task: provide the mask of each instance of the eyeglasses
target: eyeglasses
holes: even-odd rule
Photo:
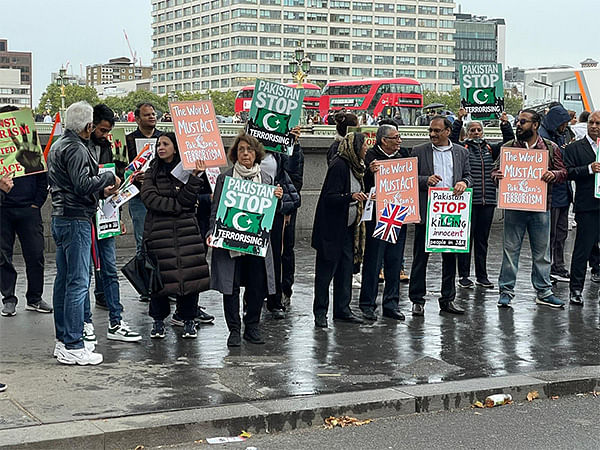
[[[524,118],[517,120],[517,123],[521,124],[522,125],[523,125],[529,122],[533,122],[533,120],[523,119]]]
[[[96,128],[96,125],[92,123],[87,124],[90,126],[90,132],[94,132]]]
[[[396,135],[394,136],[384,136],[385,139],[387,139],[400,140],[401,139],[400,135]]]
[[[430,134],[431,133],[437,134],[441,133],[446,130],[446,128],[440,129],[429,128],[428,130]]]
[[[588,121],[588,125],[595,126],[600,126],[600,121]]]

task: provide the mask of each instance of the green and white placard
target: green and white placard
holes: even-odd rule
[[[468,188],[459,196],[455,196],[452,188],[429,188],[429,193],[426,224],[426,252],[445,252],[466,253],[470,252],[470,231],[471,217],[472,189]]]
[[[471,115],[471,119],[476,120],[489,120],[498,119],[504,110],[504,99],[502,65],[498,63],[466,63],[459,66],[459,80],[460,86],[461,106]]]
[[[210,246],[265,257],[268,249],[270,234],[277,205],[277,199],[274,194],[276,186],[258,183],[247,180],[226,176],[218,205],[215,224],[211,235]]]
[[[289,131],[299,124],[304,96],[304,89],[286,86],[278,83],[257,79],[251,105],[248,121],[246,125],[246,132],[260,141],[267,151],[292,154],[295,137]]]
[[[97,236],[99,240],[119,235],[121,234],[120,219],[120,212],[119,208],[113,209],[110,216],[106,216],[103,211],[105,200],[100,199],[98,208],[96,214],[96,218]],[[99,174],[110,171],[115,174],[115,163],[108,163],[106,164],[99,165]]]

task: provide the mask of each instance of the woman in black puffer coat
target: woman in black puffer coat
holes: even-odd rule
[[[184,322],[183,338],[196,338],[195,322],[198,294],[209,289],[210,280],[205,248],[199,229],[195,213],[197,197],[203,186],[201,175],[204,171],[204,161],[196,161],[196,167],[185,184],[170,174],[174,167],[180,162],[180,158],[174,133],[165,133],[158,139],[156,156],[145,175],[140,196],[147,209],[143,237],[146,250],[157,259],[161,278],[164,285],[162,290],[151,295],[150,316],[155,320],[151,333],[151,338],[161,338],[165,336],[164,320],[170,313],[169,295],[177,298],[177,309]]]
[[[476,284],[485,288],[494,288],[493,284],[489,280],[487,270],[487,255],[489,235],[497,202],[496,185],[491,176],[494,164],[500,153],[500,149],[504,143],[514,139],[514,133],[509,123],[506,113],[502,113],[500,126],[504,141],[490,144],[485,140],[482,122],[474,121],[467,123],[466,128],[467,139],[463,142],[458,142],[463,123],[462,119],[467,115],[466,110],[462,108],[458,111],[458,117],[453,124],[450,140],[463,146],[468,150],[473,183],[471,221],[471,252],[458,254],[457,259],[459,278],[459,286],[465,288],[472,288],[475,284],[469,279],[470,269],[471,253],[474,253]]]

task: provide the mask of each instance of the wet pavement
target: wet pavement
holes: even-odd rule
[[[598,364],[600,309],[598,303],[599,285],[586,281],[584,308],[568,306],[562,311],[535,305],[535,294],[530,283],[530,261],[527,241],[524,246],[513,309],[497,309],[497,290],[458,289],[457,303],[468,311],[463,317],[438,313],[437,298],[441,276],[441,257],[431,256],[428,274],[428,301],[423,319],[410,316],[406,285],[401,286],[401,308],[408,315],[405,323],[383,318],[372,324],[356,325],[330,322],[330,329],[314,329],[312,313],[312,293],[314,269],[314,253],[305,237],[298,242],[296,283],[291,307],[285,320],[272,320],[268,311],[263,314],[262,331],[267,345],[257,346],[243,342],[241,349],[228,349],[220,295],[212,291],[201,295],[201,302],[216,319],[214,325],[202,325],[197,340],[185,340],[180,337],[182,329],[168,326],[166,340],[149,339],[151,320],[147,314],[147,304],[138,303],[132,287],[122,278],[121,295],[125,308],[124,319],[145,337],[139,344],[123,343],[106,340],[107,311],[94,309],[94,321],[99,341],[97,348],[104,356],[104,363],[96,367],[62,366],[51,356],[54,345],[52,316],[26,311],[22,297],[15,318],[0,317],[0,381],[9,384],[9,391],[0,395],[0,429],[80,419],[101,418],[313,394],[342,392],[566,368]],[[496,283],[501,260],[501,226],[494,226],[490,243],[488,267],[491,280]],[[53,255],[47,255],[45,298],[50,301],[55,270]],[[560,283],[554,291],[561,299],[568,300],[568,284]],[[122,266],[129,258],[129,249],[119,250],[118,264]],[[412,232],[409,228],[406,254],[410,269]],[[21,274],[17,290],[24,298],[25,280]],[[19,274],[25,273],[22,258],[15,257]],[[574,232],[566,245],[568,262]],[[358,291],[354,289],[353,307],[357,307]]]

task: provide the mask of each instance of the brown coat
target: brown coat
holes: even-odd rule
[[[202,179],[191,175],[186,185],[165,171],[158,170],[154,176],[155,167],[146,173],[140,195],[147,209],[143,237],[147,250],[157,258],[164,287],[157,295],[185,295],[202,292],[209,289],[210,279],[206,253],[195,215],[197,196],[203,185]]]

